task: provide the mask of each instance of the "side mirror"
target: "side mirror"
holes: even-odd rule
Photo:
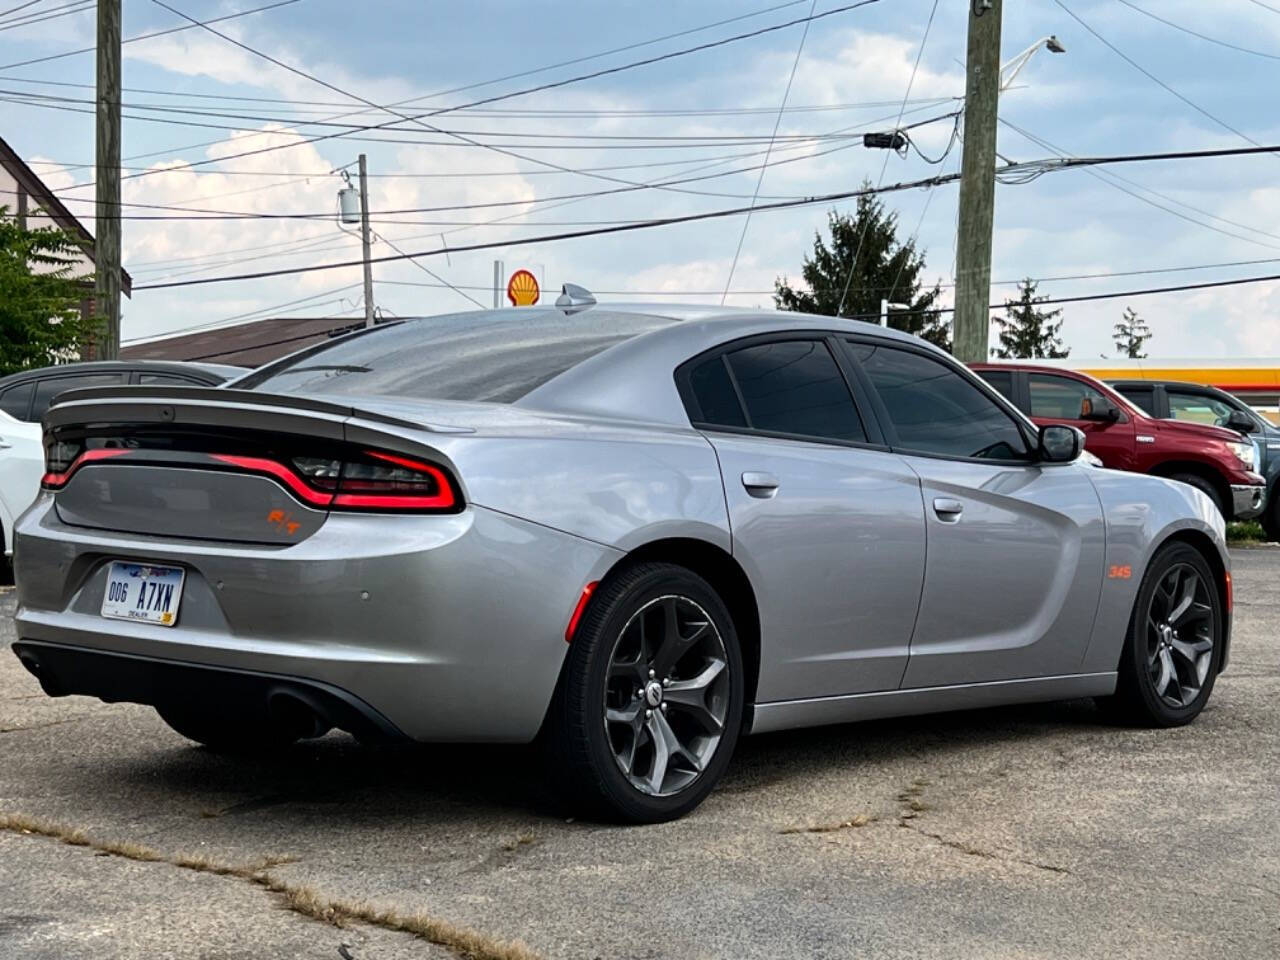
[[[1065,425],[1046,425],[1039,430],[1039,457],[1041,461],[1053,463],[1067,463],[1077,460],[1084,448],[1085,436],[1078,428]]]
[[[1087,397],[1082,400],[1079,419],[1091,421],[1114,423],[1120,419],[1120,409],[1102,397],[1095,401]]]
[[[1233,410],[1226,419],[1225,426],[1229,428],[1245,434],[1249,434],[1257,431],[1257,425],[1253,418],[1243,411],[1239,410]]]

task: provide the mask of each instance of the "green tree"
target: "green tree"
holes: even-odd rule
[[[1004,359],[1066,358],[1070,349],[1063,346],[1059,334],[1063,322],[1060,318],[1062,309],[1040,310],[1037,306],[1048,297],[1036,295],[1037,283],[1028,277],[1018,284],[1018,299],[1005,299],[1005,316],[992,318],[999,329],[1000,346],[993,351],[994,355]]]
[[[1125,357],[1137,359],[1141,359],[1147,356],[1143,351],[1144,344],[1152,337],[1152,333],[1144,320],[1130,307],[1126,307],[1121,320],[1114,327],[1113,340],[1118,351]]]
[[[911,305],[910,311],[890,311],[888,325],[921,337],[949,351],[951,345],[949,324],[935,306],[940,294],[939,286],[923,290],[920,278],[926,263],[913,238],[904,244],[897,239],[897,213],[887,210],[877,197],[866,192],[858,197],[854,213],[828,212],[829,243],[816,231],[812,256],[805,255],[802,275],[809,290],[793,288],[785,277],[775,280],[775,305],[780,309],[835,316],[878,318],[882,299]]]
[[[24,231],[6,208],[0,205],[0,375],[78,358],[81,346],[98,330],[99,321],[81,319],[80,303],[92,278],[76,274],[81,248],[68,234],[53,226]]]

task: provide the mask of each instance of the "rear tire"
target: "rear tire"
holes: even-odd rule
[[[723,602],[707,582],[686,568],[666,563],[640,563],[611,576],[596,590],[574,636],[542,735],[555,786],[568,806],[591,817],[634,823],[652,823],[675,819],[694,809],[717,784],[729,762],[741,729],[744,703],[744,668],[733,620]]]
[[[168,704],[154,707],[162,720],[178,734],[215,752],[242,755],[267,753],[287,747],[299,738],[284,730],[261,723],[225,716],[218,716],[212,711],[181,705]]]
[[[1142,580],[1118,667],[1117,693],[1100,701],[1100,705],[1125,722],[1152,727],[1172,727],[1187,724],[1199,716],[1211,694],[1221,662],[1223,621],[1220,598],[1213,573],[1202,554],[1187,543],[1173,542],[1162,547],[1153,558]]]
[[[1223,502],[1223,498],[1213,483],[1199,474],[1182,473],[1170,475],[1171,479],[1193,486],[1205,493],[1212,501],[1226,521],[1230,522],[1233,518],[1228,512]]]

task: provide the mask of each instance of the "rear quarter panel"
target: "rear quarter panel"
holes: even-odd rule
[[[1103,506],[1106,528],[1106,556],[1103,570],[1098,613],[1081,672],[1100,672],[1116,670],[1141,581],[1155,552],[1172,537],[1189,530],[1207,536],[1226,571],[1230,571],[1230,559],[1226,548],[1224,520],[1207,496],[1191,486],[1153,476],[1102,469],[1088,472]]]
[[[729,523],[718,461],[710,443],[691,429],[619,426],[605,423],[577,422],[562,427],[539,425],[480,431],[474,435],[435,436],[429,441],[454,463],[467,499],[472,503],[626,551],[667,536],[703,539],[729,552],[731,548]]]

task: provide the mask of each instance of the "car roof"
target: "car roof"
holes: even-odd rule
[[[1188,381],[1154,379],[1129,378],[1125,379],[1109,379],[1105,381],[1115,387],[1144,386],[1163,386],[1196,391],[1231,396],[1228,392],[1214,386]]]
[[[247,369],[228,365],[175,361],[140,360],[120,361],[81,361],[19,371],[0,378],[0,388],[29,380],[54,375],[58,376],[112,372],[136,372],[167,373],[189,376],[195,374],[223,381],[242,375]]]
[[[688,359],[732,341],[762,334],[819,333],[869,336],[927,350],[954,364],[954,358],[918,337],[864,321],[786,311],[692,306],[673,304],[611,304],[590,308],[599,314],[637,313],[669,319],[674,322],[629,338],[561,373],[516,401],[515,405],[541,410],[664,423],[688,426],[688,416],[676,391],[654,391],[653,384],[660,379],[671,381],[672,371]]]

